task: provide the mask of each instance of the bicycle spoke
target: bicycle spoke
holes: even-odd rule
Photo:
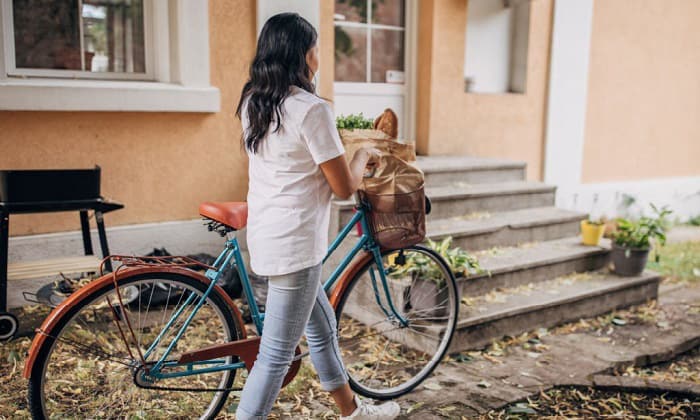
[[[403,251],[407,261],[420,261],[423,271],[406,271],[405,277],[398,278],[387,275],[385,289],[380,278],[380,271],[372,262],[358,275],[345,291],[337,310],[339,326],[339,344],[347,361],[348,371],[353,389],[371,398],[391,398],[407,392],[421,382],[441,360],[446,351],[456,324],[457,312],[457,291],[453,276],[440,257],[417,246]],[[375,270],[376,285],[371,281],[370,270]],[[377,303],[376,292],[381,300],[381,308]],[[430,274],[425,279],[421,273]],[[392,260],[393,267],[400,267]]]
[[[230,309],[224,300],[216,294],[208,298],[196,313],[192,312],[196,303],[207,289],[205,284],[180,275],[177,280],[155,278],[140,281],[136,279],[116,290],[111,283],[102,291],[77,303],[75,313],[47,335],[54,338],[53,345],[36,370],[40,383],[34,373],[29,384],[38,383],[38,389],[29,393],[42,399],[33,406],[46,408],[46,417],[113,418],[141,418],[147,413],[149,418],[184,418],[218,411],[234,384],[235,370],[191,374],[171,379],[154,379],[150,382],[141,382],[141,387],[134,385],[134,375],[143,372],[143,365],[136,353],[151,345],[177,309],[183,309],[181,316],[163,336],[164,342],[155,344],[150,360],[162,356],[165,346],[171,342],[188,317],[192,317],[191,323],[177,342],[163,372],[187,372],[185,367],[172,364],[182,353],[237,339],[240,335]],[[124,307],[113,299],[119,293],[124,296]],[[134,329],[133,338],[125,325],[130,318]],[[128,287],[139,294],[140,299],[128,292]],[[211,365],[202,364],[194,367],[200,369]],[[133,304],[127,304],[127,293],[130,300]],[[130,348],[134,357],[127,355]],[[181,391],[175,394],[167,389]]]
[[[125,366],[129,367],[133,366],[133,359],[119,358],[115,356],[100,350],[95,350],[86,345],[81,344],[65,338],[61,337],[55,337],[48,335],[47,336],[57,340],[58,341],[68,344],[76,348],[84,351],[90,354],[97,356],[101,356],[114,362]]]

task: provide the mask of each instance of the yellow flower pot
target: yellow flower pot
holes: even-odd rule
[[[597,246],[602,238],[605,231],[605,224],[593,224],[588,222],[588,220],[582,220],[581,223],[581,229],[583,241],[583,245]]]

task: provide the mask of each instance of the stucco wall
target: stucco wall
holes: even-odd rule
[[[255,36],[255,0],[210,0],[211,83],[221,90],[222,111],[214,114],[155,113],[39,112],[0,112],[0,168],[72,168],[102,166],[103,195],[124,203],[127,208],[107,215],[107,226],[158,221],[197,218],[198,203],[207,200],[244,200],[247,188],[247,162],[239,143],[240,125],[234,114],[242,85],[247,75],[248,63],[254,52]],[[80,227],[77,213],[49,215],[11,215],[11,235],[74,230]]]
[[[320,58],[319,70],[320,74],[320,83],[317,87],[318,93],[323,97],[329,100],[333,98],[334,64],[334,26],[333,22],[334,8],[334,0],[320,0],[320,25],[319,36]]]
[[[700,2],[693,0],[608,0],[595,2],[594,8],[589,79],[589,89],[582,178],[584,183],[679,176],[700,175],[700,41],[700,32],[697,27],[700,16]]]
[[[419,25],[417,148],[419,153],[432,155],[449,154],[465,154],[475,156],[497,157],[525,161],[528,165],[528,179],[541,179],[548,62],[552,14],[552,0],[533,0],[531,8],[527,78],[527,92],[523,94],[476,94],[464,92],[464,60],[467,2],[463,0],[420,0]]]

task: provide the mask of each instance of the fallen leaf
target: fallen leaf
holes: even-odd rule
[[[478,387],[485,388],[490,388],[491,386],[492,385],[488,382],[484,380],[483,380],[477,384]]]
[[[438,390],[442,390],[443,388],[442,386],[434,382],[429,382],[425,384],[424,385],[424,386],[426,389],[438,391]]]
[[[627,324],[627,321],[622,318],[618,317],[614,317],[612,320],[612,323],[619,326],[623,326]]]
[[[408,414],[418,409],[424,405],[424,403],[423,402],[419,402],[415,404],[408,408],[407,413]]]
[[[510,414],[533,414],[531,415],[537,414],[535,410],[530,407],[525,403],[518,403],[508,408],[507,411]]]

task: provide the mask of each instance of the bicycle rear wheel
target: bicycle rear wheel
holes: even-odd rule
[[[146,353],[175,312],[182,309],[182,313],[168,331],[153,347],[153,352],[145,359],[148,364],[158,360],[206,290],[207,284],[195,278],[175,273],[146,273],[121,277],[117,286],[125,306],[118,305],[117,291],[113,282],[109,281],[82,299],[61,318],[53,329],[45,332],[47,338],[39,349],[29,382],[29,404],[34,418],[194,418],[214,418],[226,401],[229,391],[173,391],[140,388],[135,383],[135,374],[142,372],[143,363],[128,328],[121,322],[122,332],[115,319],[128,317],[141,352]],[[238,324],[232,310],[215,289],[210,294],[172,350],[167,360],[177,360],[182,353],[218,343],[228,342],[241,338],[243,326]],[[223,371],[152,381],[148,386],[222,390],[233,386],[236,371]],[[155,289],[165,290],[166,297],[153,305]],[[184,371],[182,367],[164,368],[163,372]]]
[[[457,324],[459,295],[454,276],[442,257],[430,249],[418,245],[400,250],[383,252],[382,259],[387,275],[387,287],[392,304],[403,321],[395,316],[388,303],[377,265],[373,259],[360,269],[354,279],[350,281],[336,308],[340,349],[350,378],[350,384],[353,390],[366,397],[382,400],[394,398],[409,392],[427,378],[443,358],[448,349]]]

